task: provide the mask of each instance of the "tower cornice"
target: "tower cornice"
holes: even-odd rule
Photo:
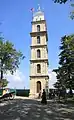
[[[37,31],[35,32],[30,32],[31,37],[32,36],[35,35],[39,35],[43,34],[46,35],[47,33],[47,31],[38,31],[40,32]]]
[[[31,58],[30,63],[34,63],[45,62],[49,65],[48,59],[32,59]]]
[[[41,58],[39,59],[32,59],[29,61],[33,62],[37,62],[41,61],[44,62],[48,61],[48,59],[44,59],[43,57],[43,59]]]
[[[46,48],[48,54],[48,49],[47,45],[41,45],[43,44],[39,45],[31,45],[30,47],[31,49],[36,48]]]
[[[42,35],[46,35],[46,39],[48,42],[48,38],[47,31],[41,31],[37,32],[32,32],[30,33],[31,37]]]
[[[35,44],[37,45],[32,45],[29,47],[34,48],[43,48],[48,46],[46,45],[45,45],[39,44],[39,45]]]
[[[49,76],[47,75],[32,75],[28,77],[33,78],[40,78],[41,77],[42,78],[43,77],[47,79],[48,78],[49,80]]]

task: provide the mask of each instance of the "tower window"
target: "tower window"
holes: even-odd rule
[[[37,73],[41,73],[41,65],[39,64],[37,64]]]
[[[37,25],[37,32],[40,32],[40,25]]]
[[[41,89],[41,82],[39,81],[37,81],[37,93],[39,93]]]
[[[37,36],[37,44],[40,44],[40,36]]]
[[[40,56],[40,50],[37,50],[37,58],[40,58],[41,54]]]

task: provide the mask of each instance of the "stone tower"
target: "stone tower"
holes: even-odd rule
[[[31,51],[30,67],[30,97],[35,98],[37,98],[39,94],[40,91],[42,94],[44,88],[47,92],[48,90],[48,82],[49,78],[48,73],[48,47],[47,49],[48,39],[47,32],[46,21],[44,17],[44,11],[43,13],[40,9],[40,6],[37,11],[37,12],[34,13],[33,16],[31,24],[32,22],[32,32],[30,33],[31,37],[31,47],[30,45]]]

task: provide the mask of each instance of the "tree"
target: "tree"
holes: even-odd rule
[[[1,72],[0,80],[4,79],[3,78],[3,74],[7,72],[8,71],[10,71],[12,75],[14,72],[14,70],[15,72],[18,67],[19,69],[20,62],[23,58],[24,60],[24,57],[22,53],[23,52],[18,51],[15,49],[13,44],[7,40],[8,41],[4,41],[4,40],[1,36],[0,39],[0,74]]]
[[[8,83],[7,79],[3,79],[1,80],[0,81],[0,88],[6,87],[9,82]]]
[[[74,9],[71,13],[70,11],[70,15],[71,19],[74,19]],[[71,4],[72,8],[74,8],[74,4]]]
[[[69,1],[69,2],[74,2],[74,0],[52,0],[55,2],[53,3],[58,3],[63,4],[64,2],[64,4]],[[71,19],[74,19],[74,13],[74,9],[73,10],[71,13],[70,11],[70,15]],[[74,3],[71,4],[72,8],[74,8],[74,5]]]
[[[64,3],[64,4],[68,1],[70,0],[52,0],[56,3],[60,3],[60,4]]]
[[[64,82],[65,82],[63,78],[62,80],[63,76],[63,71],[60,66],[59,68],[58,66],[58,69],[55,69],[52,71],[56,72],[57,76],[57,81],[54,85],[55,88],[62,89],[63,85],[64,87]]]
[[[59,69],[54,69],[53,72],[54,70],[57,74],[57,82],[53,85],[57,88],[63,87],[62,88],[64,87],[68,89],[70,89],[70,92],[73,88],[74,90],[74,35],[66,36],[65,34],[65,36],[61,38],[61,44],[60,49],[61,51],[59,55],[59,60],[60,58],[59,63],[60,67],[57,68]]]

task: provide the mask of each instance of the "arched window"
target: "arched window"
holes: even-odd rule
[[[37,32],[40,32],[40,25],[37,25]]]
[[[40,36],[37,36],[37,44],[40,44]]]
[[[41,54],[40,56],[40,50],[38,48],[37,53],[37,58],[40,58]]]
[[[41,82],[39,81],[37,81],[37,92],[38,94],[41,90]]]
[[[41,73],[41,68],[40,64],[37,64],[37,73]]]

